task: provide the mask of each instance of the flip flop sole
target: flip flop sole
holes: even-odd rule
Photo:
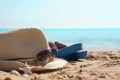
[[[64,59],[73,60],[84,59],[86,57],[87,53],[87,51],[80,51],[76,52],[72,54],[65,56]]]

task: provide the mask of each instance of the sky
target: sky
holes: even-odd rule
[[[29,27],[48,28],[88,28],[114,28],[112,27],[120,28],[120,0],[0,0],[0,28],[16,28]]]

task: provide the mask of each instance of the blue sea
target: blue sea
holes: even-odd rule
[[[78,43],[82,43],[83,45],[83,49],[88,50],[120,50],[120,28],[71,28],[73,29],[65,28],[67,29],[58,28],[60,29],[56,28],[51,28],[53,29],[48,28],[46,29],[42,29],[42,30],[47,38],[49,42],[50,40],[51,42],[58,41],[59,41],[63,43],[64,43],[69,46],[70,45]],[[12,30],[10,29],[0,29],[0,32],[6,32]]]

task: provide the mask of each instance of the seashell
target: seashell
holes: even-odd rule
[[[28,66],[30,65],[26,64],[28,63],[26,62],[23,68],[18,68],[21,70],[26,74],[30,74],[31,75],[32,74],[31,69],[32,68]]]
[[[22,75],[18,72],[19,71],[13,70],[9,73],[12,74],[13,74],[17,76],[21,76]]]

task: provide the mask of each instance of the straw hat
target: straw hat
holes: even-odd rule
[[[41,62],[36,63],[36,55],[40,52],[46,50],[48,50],[49,46],[48,47],[48,42],[45,36],[41,30],[34,28],[29,28],[25,29],[21,29],[13,31],[12,31],[5,33],[1,33],[0,36],[0,70],[2,70],[9,71],[14,69],[16,70],[20,70],[19,68],[24,71],[23,67],[24,69],[24,66],[26,70],[25,63],[26,61],[30,67],[28,69],[34,72],[34,71],[38,71],[51,70],[56,69],[60,67],[61,67],[67,63],[67,61],[60,59],[56,59],[52,62],[48,63],[48,61],[44,66],[40,67],[39,63]],[[43,63],[45,63],[44,61]]]

